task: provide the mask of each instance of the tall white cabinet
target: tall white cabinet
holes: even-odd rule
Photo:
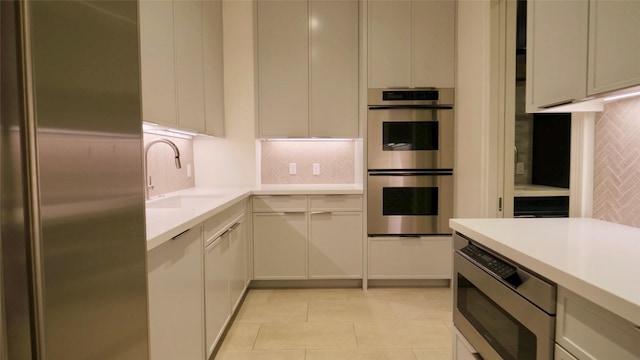
[[[445,0],[423,1],[419,0],[383,0],[368,2],[368,57],[369,71],[368,84],[369,88],[408,87],[454,87],[455,45],[455,0]]]
[[[259,127],[259,137],[293,137],[297,138],[318,137],[358,137],[358,2],[354,0],[330,1],[313,0],[307,1],[257,1]]]

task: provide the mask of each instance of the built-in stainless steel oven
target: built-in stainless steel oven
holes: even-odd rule
[[[453,89],[368,89],[368,170],[445,169],[453,169],[454,134]]]
[[[424,235],[447,234],[451,233],[448,223],[453,214],[453,177],[451,171],[426,170],[405,170],[401,171],[368,171],[368,232],[370,236],[381,235]]]
[[[485,248],[456,232],[454,236],[454,306],[453,321],[455,326],[478,352],[484,360],[553,360],[554,331],[556,300],[556,285],[542,277]]]

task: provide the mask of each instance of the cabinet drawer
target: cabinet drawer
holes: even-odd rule
[[[253,212],[305,212],[307,209],[307,196],[289,195],[277,195],[275,196],[257,196],[253,198]]]
[[[309,203],[310,211],[362,211],[362,207],[363,197],[360,195],[314,195],[309,197]]]
[[[579,359],[604,359],[628,360],[640,358],[640,329],[633,324],[603,308],[559,286],[558,291],[558,303],[556,319],[556,342],[569,352]]]
[[[392,237],[375,237],[369,238],[369,279],[450,279],[452,271],[452,255],[451,236],[438,236],[436,237],[406,238]]]
[[[233,225],[233,222],[244,214],[245,205],[245,201],[240,201],[227,209],[211,217],[204,222],[204,232],[205,246],[225,231],[229,226]]]
[[[578,360],[560,346],[556,344],[555,346],[554,357],[555,360]]]

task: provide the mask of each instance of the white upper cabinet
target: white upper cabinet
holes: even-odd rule
[[[533,112],[539,109],[558,104],[566,103],[586,97],[587,69],[587,51],[588,15],[589,7],[588,0],[568,0],[550,1],[530,0],[527,4],[527,51],[526,112]]]
[[[358,12],[358,1],[310,1],[310,8],[310,116],[310,137],[337,137],[354,138],[358,136]]]
[[[174,55],[173,6],[172,1],[156,1],[144,0],[139,3],[139,12],[142,100],[143,121],[151,122],[170,127],[177,127],[176,87]]]
[[[616,0],[591,0],[589,10],[589,70],[588,95],[592,95],[607,91],[619,89],[640,84],[640,1]]]
[[[431,1],[417,0],[386,0],[384,1],[370,1],[368,7],[368,31],[369,73],[368,84],[369,88],[410,87],[454,87],[455,45],[455,0],[435,0]]]
[[[204,0],[202,4],[203,44],[204,76],[205,127],[205,133],[220,137],[224,137],[224,124],[223,55],[222,0]]]
[[[261,137],[308,137],[308,114],[309,110],[308,101],[309,84],[308,75],[309,60],[308,33],[308,5],[306,1],[258,1],[258,61],[259,83],[259,112]]]
[[[143,120],[165,126],[201,133],[222,136],[224,119],[223,94],[222,38],[222,13],[220,0],[176,0],[172,1],[152,0],[141,0],[139,4],[140,14],[140,40]]]
[[[203,133],[205,129],[204,122],[204,83],[203,78],[204,72],[202,30],[202,2],[190,0],[174,0],[174,26],[176,53],[176,66],[179,127],[183,129]]]
[[[261,0],[257,6],[258,55],[259,136],[267,138],[282,137],[302,138],[313,137],[358,137],[358,4],[357,0],[335,1],[271,1]]]

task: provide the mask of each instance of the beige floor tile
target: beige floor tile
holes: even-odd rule
[[[322,288],[323,289],[282,289],[274,290],[268,302],[297,302],[320,301],[346,301],[347,299],[348,289],[336,289],[330,288],[326,289]]]
[[[244,300],[244,303],[249,304],[253,304],[268,303],[269,299],[273,292],[273,290],[269,289],[252,289],[248,291],[247,295]]]
[[[417,360],[450,360],[452,357],[452,352],[451,348],[436,348],[432,349],[414,349],[413,351]]]
[[[261,323],[284,322],[305,322],[307,318],[307,302],[277,302],[273,303],[269,302],[269,303],[246,304],[242,306],[236,317],[235,321],[240,323],[244,322]]]
[[[252,349],[258,334],[260,324],[252,323],[243,323],[235,322],[231,327],[225,337],[221,349],[232,349],[239,350],[244,349],[248,350]]]
[[[253,349],[357,349],[356,341],[353,324],[347,323],[270,323],[266,324],[262,324],[255,344]]]
[[[451,332],[444,322],[440,321],[398,321],[394,322],[360,323],[354,323],[359,349],[411,348],[443,348],[451,346]]]
[[[396,317],[400,321],[438,320],[447,321],[452,319],[452,305],[448,302],[444,302],[439,300],[433,301],[424,301],[401,302],[391,301],[390,305]]]
[[[220,350],[214,360],[305,360],[305,350]]]
[[[396,301],[421,301],[425,299],[425,288],[371,288],[363,292],[364,296],[368,298],[372,298],[381,300]]]
[[[388,350],[367,351],[349,350],[307,350],[305,360],[416,360],[416,358],[413,351],[409,349],[392,349]]]
[[[430,287],[428,288],[423,288],[423,295],[425,300],[429,301],[433,300],[437,300],[449,303],[451,303],[453,299],[452,294],[452,288],[446,287]]]
[[[351,301],[333,302],[328,301],[324,302],[309,302],[308,318],[308,322],[347,322],[351,323],[356,322],[391,321],[395,320],[394,312],[388,302],[371,300],[372,301],[351,299]]]

